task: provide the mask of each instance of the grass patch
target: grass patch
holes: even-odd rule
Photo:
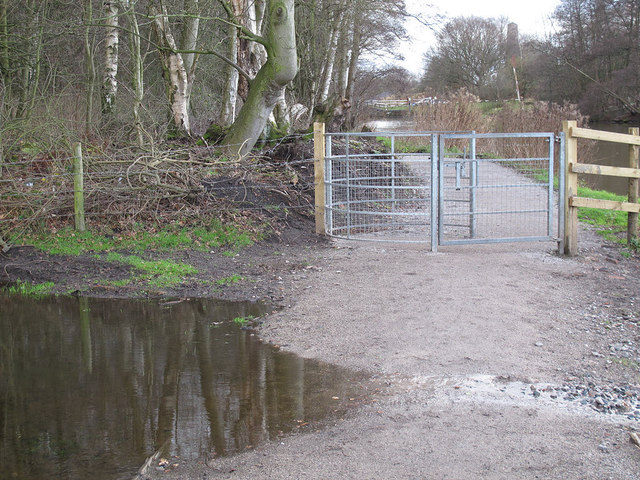
[[[52,255],[65,255],[76,256],[91,251],[99,253],[111,250],[117,246],[115,242],[107,237],[89,232],[77,232],[70,228],[65,228],[51,235],[46,235],[42,234],[35,236],[27,236],[21,239],[21,243],[27,243],[31,244],[36,248]],[[13,239],[11,243],[18,243],[17,239]]]
[[[490,116],[495,114],[503,109],[506,105],[506,103],[502,101],[483,101],[481,102],[477,102],[476,105],[477,109],[485,116]]]
[[[166,227],[157,231],[153,229],[129,232],[118,235],[103,235],[91,232],[77,232],[70,228],[62,229],[52,234],[26,235],[20,238],[12,238],[10,243],[19,244],[31,244],[36,248],[52,255],[68,255],[75,256],[90,252],[100,253],[118,250],[130,250],[134,252],[141,252],[152,250],[193,249],[205,251],[224,248],[230,251],[236,252],[263,238],[263,234],[259,232],[248,233],[232,225],[225,225],[217,219],[208,224],[194,227]]]
[[[578,208],[578,216],[579,220],[597,227],[596,232],[608,240],[617,243],[626,243],[626,236],[621,237],[620,234],[627,231],[628,221],[628,216],[627,212],[583,207]],[[583,186],[578,186],[578,190],[577,195],[580,197],[624,202],[628,202],[628,197],[603,190],[597,190]],[[544,183],[548,181],[548,169],[531,169],[526,163],[510,162],[505,162],[505,166],[514,168],[520,173],[539,182]],[[640,250],[640,240],[637,239],[628,246],[632,249]],[[554,174],[554,189],[558,190],[558,176]]]
[[[578,216],[580,220],[598,227],[605,227],[611,231],[626,231],[627,227],[628,216],[626,212],[605,210],[590,208],[578,208]],[[586,187],[578,187],[578,196],[582,197],[626,202],[628,197],[601,190],[596,190]]]
[[[135,278],[139,280],[147,281],[150,286],[159,287],[169,287],[180,284],[186,277],[197,274],[198,270],[191,265],[164,260],[150,261],[134,255],[129,256],[111,252],[106,256],[106,260],[112,262],[117,262],[133,266],[142,273]],[[129,284],[125,282],[123,285]]]
[[[423,145],[416,143],[419,140],[408,138],[407,140],[400,137],[396,137],[394,148],[395,153],[401,154],[416,153],[431,153],[431,144]],[[382,144],[387,154],[390,153],[392,149],[392,145],[391,137],[377,136],[376,140]]]
[[[233,320],[234,324],[239,325],[237,326],[243,327],[245,326],[255,318],[256,317],[250,316],[244,316],[242,317],[235,317]]]
[[[244,280],[244,277],[237,275],[232,275],[228,277],[221,278],[215,281],[216,284],[221,286],[225,286],[232,285],[241,281]]]
[[[51,294],[54,287],[54,282],[47,282],[40,284],[34,284],[18,280],[17,282],[9,286],[5,290],[6,292],[13,295],[19,295],[37,298],[43,297]]]

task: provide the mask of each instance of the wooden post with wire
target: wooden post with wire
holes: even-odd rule
[[[315,197],[315,218],[316,234],[322,235],[326,235],[325,214],[325,174],[324,170],[325,166],[326,147],[325,142],[325,124],[317,122],[314,125],[314,175]]]
[[[628,214],[628,222],[627,237],[628,245],[631,245],[638,240],[638,212],[630,212]],[[628,203],[638,203],[639,186],[640,182],[639,178],[633,178],[629,177],[628,198]],[[636,169],[640,168],[640,164],[639,160],[640,156],[640,146],[629,144],[629,168]],[[628,134],[636,136],[640,135],[640,128],[636,127],[633,127],[628,130]]]
[[[563,131],[565,135],[565,189],[564,212],[565,225],[564,242],[564,254],[571,256],[577,255],[578,249],[577,245],[578,229],[578,208],[571,205],[571,198],[577,196],[578,184],[578,174],[573,171],[572,166],[578,163],[577,146],[577,138],[572,135],[571,129],[577,127],[577,121],[563,121]]]
[[[75,225],[75,230],[82,232],[86,230],[85,221],[83,173],[83,161],[82,144],[78,142],[74,144],[73,168],[74,188],[74,203]]]

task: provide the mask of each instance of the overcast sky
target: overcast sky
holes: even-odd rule
[[[434,10],[447,17],[466,16],[493,17],[506,16],[510,22],[517,23],[521,34],[535,34],[542,36],[551,32],[550,16],[560,2],[560,0],[459,0],[406,0],[406,5],[411,14],[421,14],[428,19],[432,18]],[[413,40],[408,44],[402,46],[402,51],[406,59],[403,66],[414,73],[420,74],[422,70],[422,55],[434,44],[432,30],[411,19],[406,26]]]

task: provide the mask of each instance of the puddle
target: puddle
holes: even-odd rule
[[[263,314],[267,307],[257,303],[234,303],[197,300],[174,303],[100,299],[54,298],[36,300],[0,295],[0,478],[131,479],[148,456],[160,449],[162,456],[192,459],[234,454],[307,425],[337,416],[348,407],[344,401],[357,396],[365,377],[328,364],[306,360],[262,344],[252,333],[241,329],[232,319]]]

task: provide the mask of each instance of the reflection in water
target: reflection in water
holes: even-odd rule
[[[404,119],[390,119],[385,117],[384,119],[378,119],[367,122],[367,126],[374,131],[379,132],[393,132],[397,131],[406,132],[415,130],[415,125],[413,121]]]
[[[38,300],[0,296],[0,478],[40,479],[44,478],[95,479],[131,478],[145,458],[161,447],[163,455],[194,458],[233,454],[292,430],[301,421],[317,421],[332,413],[336,407],[332,396],[344,398],[354,394],[356,376],[330,365],[309,361],[269,348],[233,323],[234,316],[259,316],[266,307],[255,303],[224,303],[202,300],[167,304],[137,301],[61,298]]]

